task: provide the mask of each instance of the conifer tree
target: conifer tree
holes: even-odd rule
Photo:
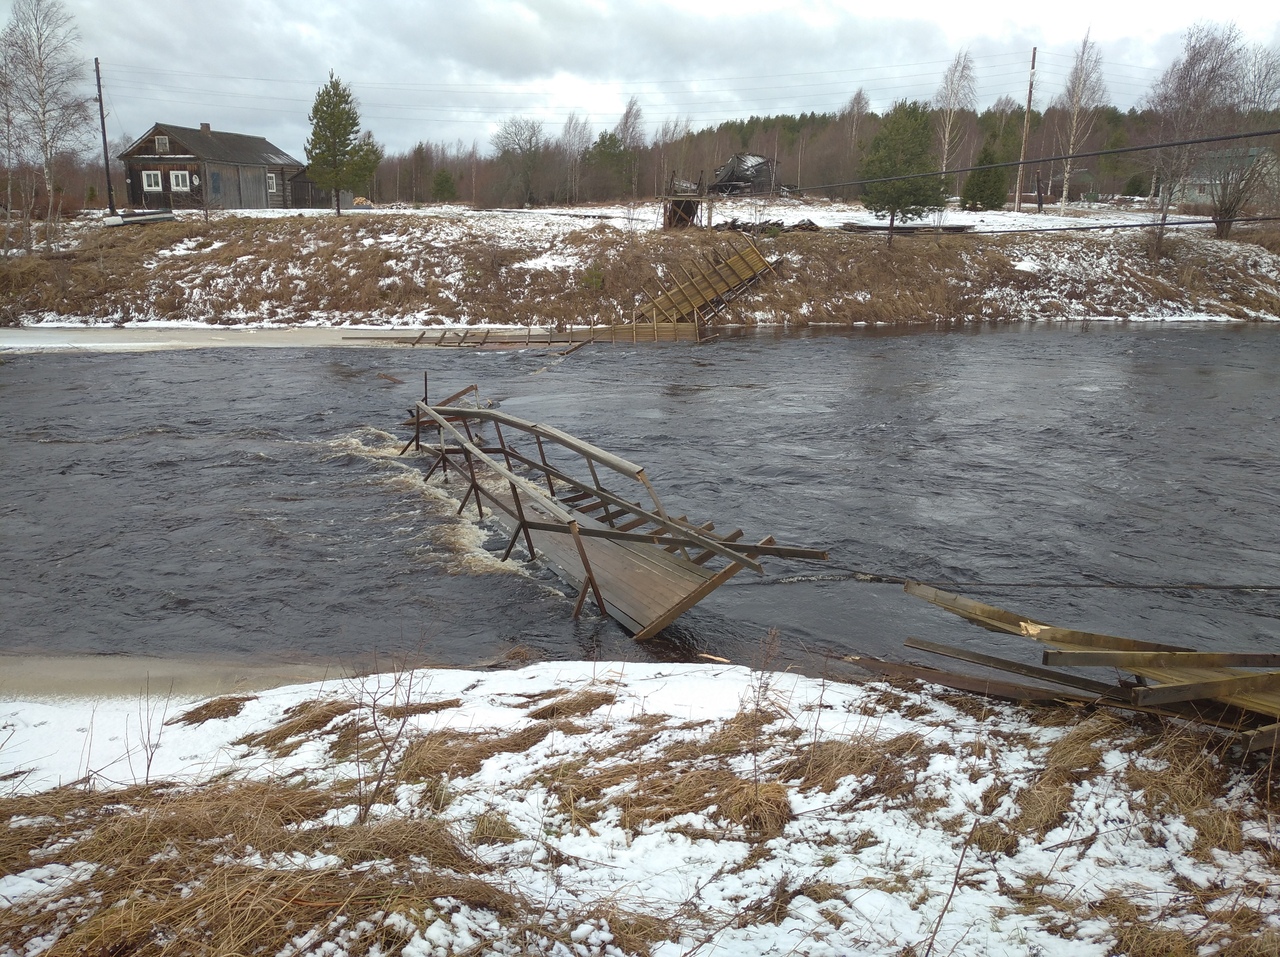
[[[368,132],[361,134],[358,107],[349,86],[342,83],[331,70],[328,82],[318,90],[308,118],[312,125],[312,132],[305,145],[309,176],[320,188],[333,191],[335,213],[341,215],[340,194],[343,189],[357,190],[369,182],[383,157],[383,151]]]
[[[971,172],[965,182],[962,193],[962,204],[965,209],[978,211],[985,210],[1002,209],[1006,201],[1009,187],[1007,168],[995,167],[987,169],[978,169]],[[998,162],[994,147],[994,136],[989,136],[978,156],[976,163],[978,167],[989,166]]]
[[[884,119],[880,129],[871,141],[863,168],[863,178],[868,181],[891,179],[887,182],[867,182],[863,204],[879,218],[889,218],[888,242],[891,246],[895,221],[923,217],[928,211],[941,208],[946,202],[941,177],[912,176],[938,170],[931,151],[932,133],[928,106],[918,101],[898,101]],[[900,180],[893,177],[913,177]]]

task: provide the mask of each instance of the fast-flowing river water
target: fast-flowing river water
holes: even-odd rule
[[[1014,586],[1191,583],[1280,585],[1280,330],[1269,326],[1093,324],[941,330],[745,335],[698,346],[592,347],[575,352],[310,348],[8,355],[0,366],[0,582],[0,653],[99,654],[337,663],[354,668],[392,658],[474,666],[520,650],[563,659],[687,658],[702,652],[759,664],[770,628],[780,632],[779,664],[817,670],[825,653],[902,656],[905,637],[917,636],[1034,661],[1030,642],[981,631],[888,585],[858,581],[858,571],[959,584],[957,590],[1056,624],[1203,648],[1276,651],[1280,592]],[[409,432],[398,424],[420,393],[425,369],[435,399],[473,382],[508,413],[556,425],[644,465],[669,507],[755,536],[830,549],[827,564],[768,561],[765,576],[742,573],[653,642],[640,646],[591,606],[576,623],[570,616],[574,596],[543,570],[496,558],[507,537],[499,527],[455,515],[460,487],[423,482],[418,463],[396,456]]]

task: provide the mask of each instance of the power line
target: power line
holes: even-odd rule
[[[957,173],[966,173],[983,170],[1029,166],[1078,159],[1100,157],[1163,149],[1258,138],[1280,135],[1280,127],[1252,132],[1243,132],[1137,146],[1088,151],[1052,156],[936,171],[860,180],[796,188],[791,192],[808,192],[817,190],[945,176]]]

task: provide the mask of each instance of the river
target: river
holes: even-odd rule
[[[1060,625],[1215,650],[1277,650],[1279,591],[1110,590],[1086,584],[1280,584],[1280,329],[1259,325],[1094,323],[879,331],[754,333],[697,345],[587,347],[566,358],[540,350],[496,352],[322,347],[26,354],[0,356],[0,581],[0,654],[125,655],[372,666],[392,660],[471,666],[521,656],[616,661],[713,656],[819,672],[833,653],[903,657],[902,641],[912,635],[1035,661],[1030,642],[986,633],[887,585],[858,581],[858,571],[961,584],[963,593]],[[652,642],[639,646],[588,602],[583,618],[570,619],[574,596],[542,569],[496,559],[507,536],[498,526],[456,515],[458,487],[423,482],[417,462],[396,455],[409,432],[398,424],[421,391],[425,370],[435,399],[473,382],[508,413],[556,425],[645,466],[667,505],[753,536],[830,549],[827,564],[767,560],[764,576],[742,573]],[[763,638],[778,628],[776,650]]]

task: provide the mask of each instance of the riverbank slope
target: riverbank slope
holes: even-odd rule
[[[560,325],[629,322],[638,301],[713,251],[749,241],[740,233],[709,230],[662,231],[658,203],[624,207],[480,211],[448,206],[357,212],[339,217],[283,211],[215,215],[183,214],[177,222],[106,229],[93,222],[76,223],[59,251],[14,257],[0,263],[0,324],[32,325],[52,323],[314,326]],[[729,323],[787,325],[975,321],[1204,318],[1258,321],[1280,316],[1280,234],[1238,228],[1232,241],[1217,241],[1205,228],[1187,228],[1170,236],[1158,261],[1150,256],[1149,213],[1081,210],[1071,217],[949,211],[943,222],[972,227],[970,233],[899,236],[890,248],[883,235],[842,231],[842,223],[876,223],[862,207],[820,202],[718,203],[713,217],[770,224],[752,238],[778,267],[720,318]],[[788,230],[804,220],[820,227],[817,231]],[[1083,226],[1090,231],[1029,232]]]

